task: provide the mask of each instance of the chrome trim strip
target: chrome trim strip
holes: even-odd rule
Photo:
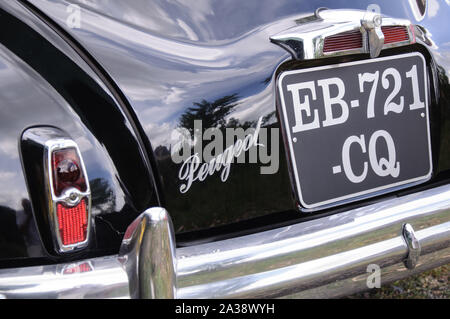
[[[89,260],[91,267],[91,271],[64,275],[61,271],[64,267],[73,264],[61,265],[50,265],[0,270],[0,296],[10,299],[21,298],[53,298],[63,299],[67,298],[74,299],[84,298],[88,299],[105,298],[129,298],[129,294],[128,276],[116,255],[111,257],[96,258]]]
[[[53,265],[0,270],[0,298],[135,298],[140,297],[177,298],[251,298],[266,297],[314,298],[337,297],[366,289],[367,267],[370,263],[381,266],[381,285],[450,262],[450,184],[439,187],[314,220],[246,236],[175,250],[172,228],[168,212],[161,208],[153,208],[146,211],[131,224],[123,241],[120,255],[81,261],[77,264]],[[404,224],[410,224],[420,248],[420,256],[414,269],[407,269],[404,264],[411,250],[403,236]],[[84,272],[70,271],[66,275],[63,270],[68,269],[88,269]],[[88,263],[89,267],[80,267],[84,263]]]
[[[448,247],[450,240],[450,184],[433,189],[371,205],[315,220],[243,237],[186,248],[177,249],[178,267],[178,297],[183,298],[229,298],[274,297],[293,294],[359,276],[367,276],[366,267],[374,262],[384,268],[404,261],[408,253],[407,245],[402,237],[403,224],[409,223],[419,230],[416,235],[422,247],[422,254],[429,254]],[[441,263],[450,262],[450,255],[442,254]],[[396,274],[400,277],[409,275],[407,269],[403,265],[403,271]],[[363,282],[358,289],[368,289]],[[329,297],[335,297],[330,291]]]

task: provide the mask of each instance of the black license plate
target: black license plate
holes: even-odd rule
[[[280,74],[278,81],[278,87],[281,103],[281,116],[295,185],[300,203],[306,209],[319,209],[377,195],[423,182],[431,178],[432,166],[430,140],[426,62],[419,52],[306,69],[286,71]]]

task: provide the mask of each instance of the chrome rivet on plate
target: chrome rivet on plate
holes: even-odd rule
[[[402,234],[408,248],[408,254],[406,260],[404,261],[405,265],[408,269],[413,269],[416,267],[421,251],[420,243],[417,238],[414,231],[413,227],[409,224],[407,223],[403,225],[403,227]]]

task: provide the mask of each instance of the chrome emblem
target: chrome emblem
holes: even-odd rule
[[[406,45],[415,43],[414,27],[409,20],[391,18],[372,11],[352,10],[333,10],[320,8],[311,16],[296,20],[297,25],[291,28],[270,37],[271,41],[287,50],[295,60],[308,60],[334,56],[354,54],[370,54],[371,58],[378,57],[382,49]],[[332,44],[327,46],[327,41]]]

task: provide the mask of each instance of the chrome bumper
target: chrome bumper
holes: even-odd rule
[[[367,289],[368,265],[378,265],[381,270],[381,285],[450,262],[450,184],[440,187],[406,196],[387,200],[376,204],[293,225],[251,235],[189,247],[176,249],[170,219],[166,211],[160,208],[153,208],[146,211],[131,225],[124,239],[119,255],[82,261],[75,264],[54,265],[0,270],[0,298],[125,298],[151,297],[162,298],[242,298],[277,297],[314,298],[337,297]]]

